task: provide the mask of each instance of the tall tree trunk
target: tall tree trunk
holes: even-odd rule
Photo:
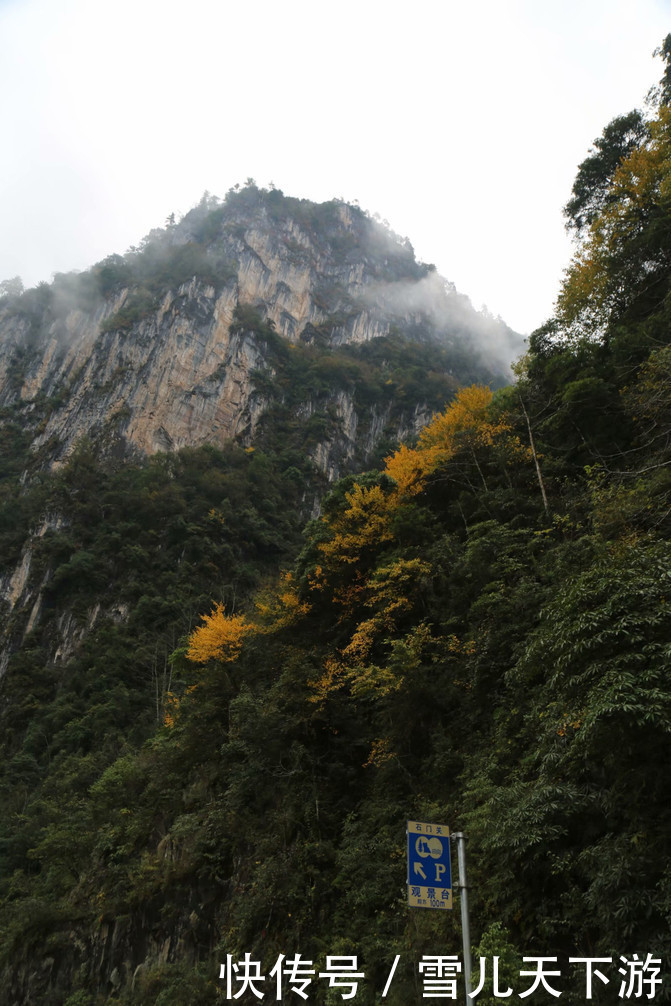
[[[548,502],[539,462],[535,446],[530,420],[521,395],[518,394],[522,410],[527,424],[529,440],[538,480],[545,512],[549,517],[549,511]]]

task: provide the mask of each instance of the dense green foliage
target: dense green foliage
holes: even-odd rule
[[[646,139],[647,131],[646,124],[639,110],[634,110],[626,115],[616,117],[605,128],[601,136],[595,140],[593,152],[581,163],[573,186],[571,198],[566,205],[565,213],[569,227],[579,233],[583,232],[596,218],[607,203],[613,200],[612,184],[618,165]]]
[[[298,519],[309,469],[300,459],[316,430],[289,425],[306,384],[314,401],[327,389],[355,387],[361,400],[411,395],[426,366],[401,339],[337,353],[319,351],[318,338],[291,348],[256,311],[240,309],[234,323],[266,343],[280,377],[267,391],[275,403],[255,449],[187,451],[137,467],[102,464],[86,444],[58,473],[19,480],[26,447],[18,424],[5,426],[1,531],[15,557],[21,529],[45,520],[30,563],[42,616],[9,663],[2,694],[1,957],[6,977],[0,1002],[18,1002],[28,985],[50,1004],[208,1004],[221,1000],[218,963],[250,953],[269,970],[279,954],[300,953],[322,965],[326,954],[356,953],[366,976],[358,1001],[376,1003],[395,953],[403,956],[388,1002],[421,1001],[415,964],[422,953],[459,953],[457,913],[413,912],[405,906],[405,819],[441,820],[468,832],[474,932],[481,953],[500,955],[504,979],[514,984],[524,954],[595,957],[649,952],[662,958],[668,997],[671,906],[670,724],[671,456],[671,117],[666,106],[603,169],[554,318],[533,336],[512,388],[465,389],[422,435],[376,470],[337,482],[298,542]],[[216,602],[245,617],[245,640],[224,658],[195,663],[186,646]],[[68,618],[86,634],[56,661],[47,656]],[[563,1002],[582,1002],[584,986],[564,982]],[[32,617],[27,609],[13,614],[17,640]],[[375,354],[383,350],[387,378],[374,377]],[[602,1001],[615,1001],[616,974],[612,983]]]
[[[467,381],[476,379],[483,369],[469,352],[417,340],[394,330],[389,335],[361,345],[351,344],[328,348],[320,341],[318,331],[308,326],[300,343],[292,343],[278,334],[271,322],[250,306],[237,306],[231,330],[251,333],[264,348],[265,367],[254,372],[252,376],[256,388],[268,402],[255,433],[256,442],[290,466],[318,445],[332,438],[343,422],[333,401],[339,393],[345,393],[351,400],[357,415],[356,440],[346,466],[359,470],[366,461],[379,463],[395,447],[392,431],[397,430],[408,410],[420,402],[428,409],[438,409],[458,384],[450,373],[455,370]],[[371,420],[381,419],[386,436],[381,438],[372,457],[366,442]]]
[[[22,647],[10,660],[3,688],[1,789],[3,809],[0,844],[3,901],[2,946],[15,962],[36,953],[53,921],[80,920],[83,908],[68,897],[73,885],[88,872],[95,829],[95,809],[89,798],[90,787],[119,757],[135,749],[162,723],[172,675],[170,656],[180,636],[191,629],[200,613],[218,596],[232,608],[284,560],[298,536],[298,487],[261,451],[200,449],[155,459],[144,467],[102,465],[84,444],[57,475],[37,477],[16,504],[27,515],[43,514],[44,532],[33,544],[29,575],[40,589],[40,631],[27,634]],[[24,634],[31,610],[13,610],[9,630],[18,640]],[[47,659],[64,634],[82,644]]]

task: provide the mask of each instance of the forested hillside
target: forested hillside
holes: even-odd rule
[[[6,425],[2,537],[20,559],[22,531],[46,515],[30,567],[44,578],[39,613],[15,616],[26,644],[10,656],[2,690],[1,1003],[203,1006],[226,1000],[219,966],[251,955],[268,975],[280,955],[301,955],[323,971],[326,955],[356,954],[363,973],[356,1002],[377,1003],[396,954],[401,959],[386,1002],[422,1002],[417,963],[423,954],[461,954],[459,913],[414,911],[406,906],[405,820],[443,821],[468,835],[474,956],[498,957],[515,999],[531,982],[519,978],[523,955],[557,957],[563,1003],[585,1000],[584,972],[567,958],[612,958],[592,990],[599,1002],[620,1002],[620,955],[659,958],[665,979],[657,999],[669,996],[671,898],[669,772],[671,761],[671,112],[664,80],[652,109],[610,122],[580,168],[566,213],[579,241],[552,319],[532,336],[511,385],[495,391],[469,380],[412,439],[388,449],[376,468],[337,481],[301,534],[306,475],[297,452],[289,465],[277,441],[192,450],[116,465],[83,442],[59,471],[35,468],[19,494],[15,483],[27,464],[20,425]],[[45,630],[67,616],[77,628],[70,653],[49,654]],[[338,1003],[341,997],[317,980],[309,990],[314,1002]],[[478,1001],[496,1002],[488,984]],[[556,1001],[539,991],[531,1002]]]

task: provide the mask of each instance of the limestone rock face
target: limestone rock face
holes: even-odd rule
[[[0,444],[0,475],[12,484],[0,526],[9,545],[0,556],[0,682],[2,701],[17,701],[21,722],[11,728],[8,752],[29,718],[27,755],[18,761],[21,783],[10,812],[24,819],[34,779],[46,779],[30,829],[18,831],[32,877],[38,877],[32,846],[49,833],[45,813],[68,816],[57,802],[65,776],[48,774],[52,761],[74,779],[75,752],[104,747],[102,766],[117,742],[116,723],[107,738],[108,693],[137,738],[150,713],[161,724],[171,696],[170,653],[194,623],[204,597],[234,598],[285,554],[283,541],[305,516],[317,516],[328,481],[372,465],[427,423],[460,383],[502,382],[522,342],[500,321],[479,313],[430,267],[417,262],[411,246],[355,208],[335,201],[321,206],[250,187],[219,201],[205,200],[179,223],[149,234],[139,249],[106,259],[86,273],[54,277],[53,284],[0,298]],[[171,831],[161,812],[138,845],[138,887],[151,896],[103,894],[106,851],[82,869],[64,913],[31,896],[17,959],[2,975],[0,1003],[93,1002],[72,988],[85,979],[100,1000],[148,1001],[151,976],[159,965],[195,965],[219,945],[229,873],[198,874],[191,825]],[[190,527],[188,493],[152,503],[153,490],[127,499],[111,476],[161,469],[167,484],[181,464],[220,453],[223,467],[233,455],[261,471],[226,496],[231,485],[214,465],[212,484],[222,493],[207,518]],[[219,446],[235,438],[246,448],[158,459],[145,467],[98,463],[99,457],[123,460],[209,444]],[[109,839],[114,882],[125,876],[126,839]],[[53,873],[70,870],[69,845],[55,845]],[[264,501],[263,467],[270,457],[280,473]],[[74,784],[89,792],[92,768],[86,754]],[[176,794],[186,819],[194,819],[192,797]],[[182,484],[201,504],[201,485],[191,476]],[[147,514],[135,522],[134,501],[147,498]],[[87,485],[86,460],[95,454],[96,476]],[[247,496],[256,491],[265,505],[247,508]],[[125,796],[116,818],[123,818],[135,796]],[[113,915],[126,896],[133,908]],[[293,520],[281,522],[283,505]]]
[[[482,316],[430,267],[417,263],[411,247],[354,207],[337,202],[318,205],[250,187],[230,195],[224,204],[206,199],[178,224],[150,234],[141,247],[123,257],[112,256],[81,276],[62,276],[20,297],[0,300],[0,404],[29,420],[31,413],[42,408],[33,443],[52,465],[66,458],[82,435],[92,437],[106,449],[123,453],[167,451],[240,437],[251,444],[258,423],[270,404],[259,387],[259,373],[272,382],[277,366],[265,340],[238,316],[241,308],[252,308],[288,344],[332,351],[397,335],[468,353],[479,362],[485,378],[501,381],[519,343],[502,322]],[[315,461],[331,479],[343,473],[343,463],[354,456],[357,431],[365,428],[364,456],[371,452],[391,421],[393,433],[412,432],[430,413],[424,402],[409,402],[402,415],[373,409],[364,424],[356,411],[351,391],[335,388],[329,403],[339,419],[339,429],[310,450]],[[306,390],[304,411],[315,407]]]

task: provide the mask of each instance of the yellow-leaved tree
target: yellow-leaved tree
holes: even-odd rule
[[[255,602],[258,621],[256,628],[257,632],[271,633],[290,626],[310,611],[310,605],[299,598],[298,586],[291,572],[283,572],[280,576],[278,585],[259,594]]]
[[[415,495],[422,490],[429,475],[464,451],[470,456],[486,489],[486,483],[476,452],[481,448],[493,448],[504,462],[512,458],[526,459],[530,453],[522,445],[506,418],[492,414],[493,393],[487,386],[473,385],[457,392],[454,399],[442,413],[436,415],[420,434],[417,447],[412,449],[403,446],[386,460],[385,473],[396,482],[398,498]]]
[[[566,274],[557,303],[557,316],[563,332],[569,339],[603,335],[609,325],[642,299],[653,306],[660,301],[666,288],[669,248],[668,233],[671,226],[671,107],[662,105],[656,118],[647,124],[649,139],[634,148],[618,166],[602,209],[595,217]]]
[[[352,564],[357,562],[363,549],[391,539],[390,524],[390,503],[383,489],[377,485],[369,487],[362,486],[357,483],[345,496],[347,507],[328,523],[332,536],[318,546],[325,559],[336,564]]]
[[[245,637],[258,631],[257,627],[243,615],[234,614],[226,615],[223,603],[217,603],[210,614],[201,616],[203,624],[195,629],[189,638],[189,644],[185,656],[194,663],[205,663],[213,659],[231,663],[236,660],[241,650]]]
[[[275,632],[290,625],[309,610],[309,605],[299,599],[297,586],[290,572],[280,574],[279,584],[275,589],[261,593],[256,602],[257,620],[252,620],[242,614],[226,614],[223,603],[217,603],[210,614],[201,616],[203,624],[191,633],[186,655],[189,660],[196,663],[205,663],[212,659],[232,663],[239,656],[245,639],[253,635]]]

